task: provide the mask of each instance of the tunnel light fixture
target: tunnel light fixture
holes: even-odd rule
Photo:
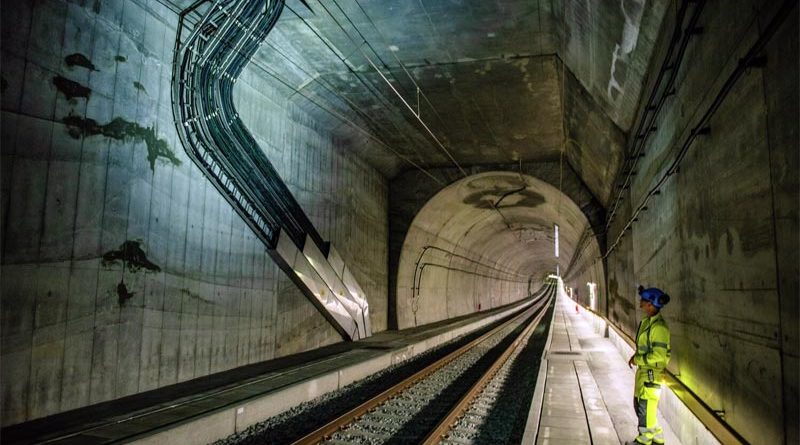
[[[559,256],[559,227],[556,223],[554,226],[554,239],[555,257],[558,258]]]
[[[590,306],[593,311],[597,311],[597,284],[593,282],[587,282],[587,284],[590,300]]]

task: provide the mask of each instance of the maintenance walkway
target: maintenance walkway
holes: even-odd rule
[[[633,406],[634,369],[630,369],[627,364],[628,357],[624,357],[612,340],[595,331],[594,321],[596,316],[576,304],[561,291],[557,299],[551,331],[531,407],[523,443],[528,444],[567,444],[618,445],[637,437],[637,421]],[[672,445],[681,443],[659,411],[659,423],[664,428],[666,443]]]

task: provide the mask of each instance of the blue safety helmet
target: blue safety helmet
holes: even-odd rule
[[[641,299],[649,302],[658,309],[660,309],[670,301],[670,296],[665,293],[661,290],[657,288],[648,288],[646,289],[642,286],[638,286],[638,292]]]

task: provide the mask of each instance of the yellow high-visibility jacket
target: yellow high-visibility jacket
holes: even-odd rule
[[[636,336],[637,350],[634,356],[634,362],[637,367],[635,387],[634,391],[635,397],[643,397],[646,387],[653,388],[657,385],[660,386],[663,373],[670,359],[671,352],[670,339],[670,330],[660,312],[653,316],[644,318],[639,325]]]

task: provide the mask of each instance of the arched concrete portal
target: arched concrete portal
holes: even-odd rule
[[[397,278],[397,307],[398,327],[402,329],[492,308],[519,300],[538,288],[547,274],[555,272],[557,264],[562,272],[569,266],[583,234],[590,227],[587,218],[573,201],[554,187],[534,177],[513,172],[494,171],[477,174],[458,181],[443,189],[430,199],[415,217],[406,235],[401,252]],[[557,223],[559,227],[559,258],[554,257],[554,227]],[[593,234],[588,243],[590,249],[600,251]]]

